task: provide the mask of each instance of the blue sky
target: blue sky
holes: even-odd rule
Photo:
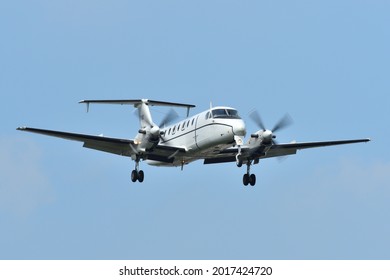
[[[390,259],[390,154],[388,144],[390,73],[390,5],[387,1],[78,1],[0,1],[0,92],[2,101],[0,143],[0,259]],[[24,125],[43,128],[129,138],[134,138],[139,124],[130,106],[93,106],[87,115],[78,100],[92,99],[143,98],[197,104],[194,113],[204,110],[210,103],[235,107],[246,121],[249,133],[258,130],[247,116],[252,109],[257,108],[270,128],[287,112],[293,117],[295,125],[277,134],[280,142],[326,140],[370,137],[374,140],[369,143],[302,151],[280,163],[274,159],[264,160],[252,169],[259,180],[255,188],[243,187],[241,182],[244,171],[231,164],[204,166],[199,161],[184,168],[162,169],[141,164],[147,178],[143,184],[131,184],[129,175],[134,165],[129,159],[82,148],[80,143],[15,131],[16,127]],[[153,109],[156,121],[164,115],[164,109]]]

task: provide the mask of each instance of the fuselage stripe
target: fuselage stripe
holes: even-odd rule
[[[205,125],[204,125],[200,127],[196,127],[195,125],[195,129],[192,129],[192,130],[169,139],[160,143],[164,144],[169,142],[180,138],[191,133],[195,133],[195,136],[197,136],[197,132],[202,129],[209,126],[218,125],[229,127],[233,129],[234,128],[230,125],[225,124],[221,123],[210,123]],[[197,146],[197,141],[195,141]]]

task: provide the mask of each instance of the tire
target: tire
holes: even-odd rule
[[[250,177],[249,176],[248,174],[244,174],[243,178],[243,182],[244,186],[248,186]]]
[[[256,175],[255,174],[251,174],[249,178],[249,182],[251,186],[254,186],[256,183]]]
[[[131,180],[132,182],[136,182],[138,179],[138,174],[136,170],[133,170],[131,173]]]
[[[141,169],[138,173],[138,180],[141,184],[144,180],[144,173]]]

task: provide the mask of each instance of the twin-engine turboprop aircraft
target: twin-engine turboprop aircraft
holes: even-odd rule
[[[109,104],[132,105],[139,110],[140,128],[134,139],[122,139],[32,128],[19,126],[19,130],[83,142],[83,147],[129,157],[135,161],[135,168],[131,174],[131,181],[144,182],[144,172],[138,168],[141,160],[155,166],[182,166],[199,159],[204,160],[204,164],[210,164],[230,162],[235,162],[239,168],[244,164],[248,167],[243,177],[243,184],[254,186],[256,182],[256,175],[250,173],[251,164],[258,164],[261,159],[296,154],[297,150],[327,146],[365,142],[371,139],[361,139],[317,142],[293,143],[278,144],[274,133],[290,124],[290,118],[287,116],[283,118],[270,130],[266,129],[260,117],[256,111],[251,114],[251,117],[261,129],[252,135],[245,145],[243,139],[246,134],[245,123],[234,108],[226,107],[214,107],[189,118],[189,111],[195,105],[157,101],[145,99],[138,100],[83,100],[79,103],[86,103],[88,109],[90,104]],[[187,108],[187,118],[176,124],[168,125],[175,117],[173,110],[157,125],[153,122],[149,106],[159,106],[182,107]]]

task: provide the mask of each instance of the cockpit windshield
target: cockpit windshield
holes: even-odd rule
[[[231,109],[214,109],[213,111],[212,109],[213,118],[219,118],[236,119],[241,119],[239,115],[238,114],[237,110]]]

